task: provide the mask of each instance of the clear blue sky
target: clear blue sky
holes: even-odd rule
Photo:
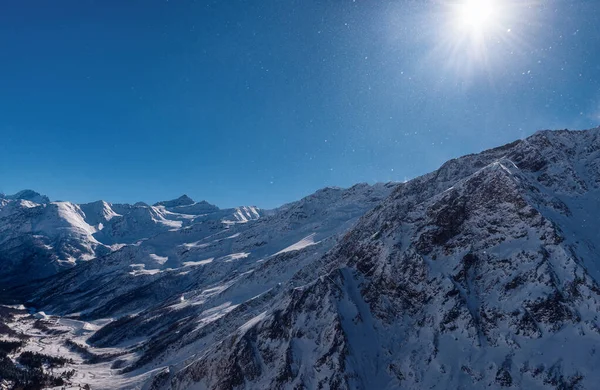
[[[173,198],[183,193],[223,206],[246,204],[271,207],[299,198],[323,186],[348,186],[357,182],[400,181],[431,171],[448,159],[512,141],[546,128],[590,128],[600,124],[600,1],[518,1],[485,21],[494,28],[478,26],[477,36],[456,27],[456,10],[446,1],[290,0],[140,1],[24,1],[2,2],[0,11],[0,190],[9,194],[28,187],[58,199],[82,202],[104,199],[113,202],[154,201]]]

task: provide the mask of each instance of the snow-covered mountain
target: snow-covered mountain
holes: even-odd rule
[[[104,325],[93,334],[87,334],[85,340],[98,351],[119,351],[120,368],[122,381],[142,383],[146,374],[161,367],[162,362],[181,364],[197,346],[199,338],[210,329],[217,329],[223,321],[228,324],[217,331],[233,330],[255,315],[258,309],[264,310],[274,304],[277,294],[293,275],[318,261],[359,218],[389,195],[396,183],[373,185],[359,184],[348,189],[326,188],[301,200],[271,211],[268,216],[257,219],[262,211],[249,207],[239,208],[217,218],[201,217],[184,227],[169,230],[120,248],[91,261],[81,263],[50,278],[13,290],[13,295],[30,296],[27,304],[49,313],[63,315],[56,323],[72,325],[83,320],[68,337],[56,331],[57,344],[64,344],[81,336],[79,328],[98,328],[97,324]],[[112,214],[99,202],[92,207],[100,217],[94,222],[102,223]],[[112,205],[111,209],[117,214],[124,214],[121,209]],[[168,205],[170,210],[188,205]],[[188,331],[172,331],[183,325]],[[93,387],[104,385],[94,381]],[[165,204],[151,207],[166,208]]]
[[[13,195],[7,195],[0,192],[0,199],[13,200],[26,200],[35,203],[49,203],[50,201],[48,197],[40,194],[32,190],[23,190]]]
[[[595,389],[599,380],[600,321],[600,128],[587,131],[544,131],[505,146],[451,160],[434,172],[401,184],[357,185],[348,189],[327,188],[246,222],[255,213],[250,209],[222,212],[202,203],[197,214],[180,210],[195,206],[185,197],[151,206],[81,205],[82,219],[92,230],[79,225],[77,233],[100,241],[109,252],[16,291],[31,306],[57,316],[38,349],[73,354],[76,384],[90,383],[93,388],[198,389],[328,388],[335,389],[445,389],[472,388]],[[164,230],[133,240],[139,226],[132,222],[118,231],[124,235],[98,235],[138,207],[143,207],[156,221],[167,220]],[[30,327],[25,317],[9,326],[26,333]],[[125,245],[113,243],[131,233]],[[4,199],[2,214],[7,205],[17,199]]]
[[[157,305],[162,306],[167,298],[180,298],[181,294],[194,295],[211,286],[223,286],[223,282],[228,280],[253,278],[257,269],[268,269],[275,258],[296,256],[289,253],[302,252],[308,258],[318,257],[332,247],[338,236],[347,230],[356,220],[390,193],[395,184],[369,186],[363,183],[349,189],[327,188],[299,201],[276,210],[273,215],[246,223],[234,223],[229,219],[210,219],[194,223],[184,228],[170,230],[122,248],[86,264],[76,267],[39,284],[32,304],[57,313],[79,313],[85,318],[92,319],[127,314]],[[307,259],[302,259],[286,268],[284,275],[274,275],[270,282],[263,281],[252,291],[242,283],[243,293],[248,299],[286,280],[306,263]],[[237,222],[245,222],[244,218],[238,217],[245,209],[239,209],[233,214]],[[94,291],[94,302],[88,301],[90,291]],[[246,209],[248,213],[259,213],[254,209]]]
[[[196,203],[186,196],[170,201],[160,202],[153,206],[140,203],[134,205],[124,204],[112,204],[102,201],[79,205],[68,202],[52,202],[45,196],[31,190],[25,190],[13,195],[0,195],[0,282],[9,285],[49,276],[73,266],[77,263],[105,255],[121,248],[166,232],[178,230],[202,221],[228,221],[232,223],[245,222],[260,218],[263,211],[253,207],[244,207],[222,210],[204,201]]]
[[[278,305],[265,310],[182,365],[165,369],[154,381],[155,387],[228,389],[233,388],[409,388],[595,388],[599,382],[600,302],[600,239],[598,227],[600,212],[600,129],[583,132],[539,132],[529,138],[492,150],[450,161],[436,171],[399,186],[392,195],[365,216],[323,259],[317,278],[281,292]]]

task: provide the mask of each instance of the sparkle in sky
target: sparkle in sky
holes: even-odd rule
[[[522,138],[539,129],[592,128],[600,123],[600,23],[600,2],[559,0],[303,1],[104,1],[57,1],[6,2],[0,9],[0,193],[32,188],[56,198],[84,202],[101,198],[114,202],[156,201],[186,194],[224,206],[250,204],[268,208],[299,198],[323,186],[348,186],[357,182],[402,181],[435,169],[448,159]]]

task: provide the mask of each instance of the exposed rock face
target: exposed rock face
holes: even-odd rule
[[[407,388],[594,388],[600,379],[597,369],[600,359],[596,351],[600,341],[599,235],[597,225],[600,215],[600,129],[581,132],[539,132],[525,140],[447,162],[439,170],[399,186],[392,195],[363,217],[313,269],[317,273],[310,282],[307,272],[300,272],[278,298],[279,303],[254,317],[224,339],[197,351],[197,357],[163,372],[153,383],[158,387],[182,389],[192,387],[218,389],[259,388]]]

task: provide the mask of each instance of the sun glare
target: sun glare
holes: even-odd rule
[[[439,0],[440,12],[435,19],[443,21],[435,35],[437,39],[436,45],[432,51],[437,57],[436,61],[440,61],[446,69],[450,69],[453,73],[468,79],[476,72],[482,70],[491,76],[493,68],[498,66],[508,58],[510,54],[524,46],[526,39],[519,27],[527,20],[531,6],[536,0]]]
[[[493,22],[494,17],[497,12],[497,8],[495,2],[492,0],[465,0],[457,5],[457,13],[458,21],[463,28],[473,29],[478,30],[485,29],[487,25]]]

